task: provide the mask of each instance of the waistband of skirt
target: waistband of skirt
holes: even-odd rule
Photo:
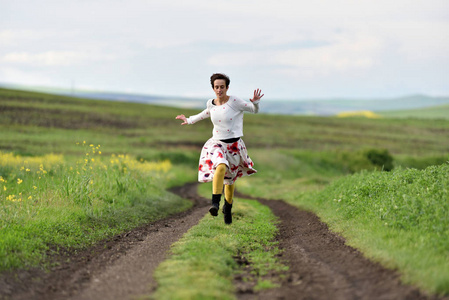
[[[239,139],[240,141],[240,137],[236,137],[238,138],[234,138],[219,140],[225,143],[233,143],[238,141]]]

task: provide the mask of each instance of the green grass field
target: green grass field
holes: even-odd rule
[[[211,124],[207,121],[190,126],[181,126],[175,116],[181,113],[188,115],[198,111],[147,105],[82,99],[11,90],[0,89],[0,183],[1,221],[0,248],[1,270],[7,270],[45,264],[47,251],[61,247],[86,247],[105,237],[163,216],[187,208],[190,203],[164,191],[169,187],[196,180],[198,155],[202,145],[211,135]],[[449,294],[448,256],[449,252],[448,201],[449,120],[437,118],[382,118],[378,119],[261,115],[246,115],[244,139],[259,174],[238,181],[237,188],[245,193],[272,199],[282,198],[294,205],[313,210],[334,230],[340,232],[350,244],[386,266],[398,269],[403,275],[404,281],[414,283],[428,292]],[[169,298],[170,292],[160,290],[158,296]],[[171,282],[161,270],[158,276]],[[219,225],[213,233],[224,234]],[[193,244],[193,253],[202,246]],[[269,235],[271,229],[260,229]]]
[[[438,119],[449,119],[449,105],[441,105],[443,106],[438,106],[426,108],[410,110],[404,110],[392,111],[380,112],[379,114],[384,117],[393,118],[415,118]]]

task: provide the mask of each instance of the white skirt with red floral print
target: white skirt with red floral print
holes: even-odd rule
[[[257,172],[253,167],[253,163],[247,152],[246,146],[242,139],[240,139],[233,143],[227,143],[211,138],[204,145],[201,152],[199,164],[198,182],[209,182],[213,181],[215,170],[218,165],[224,163],[227,167],[224,179],[224,184],[229,185],[234,184],[239,177],[252,175]]]

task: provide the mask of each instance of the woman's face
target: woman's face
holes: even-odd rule
[[[213,88],[217,98],[223,98],[227,96],[227,93],[228,87],[226,87],[226,81],[223,79],[216,79],[214,82],[214,86]]]

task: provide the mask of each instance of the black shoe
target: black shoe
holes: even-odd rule
[[[213,194],[212,197],[211,206],[209,210],[210,214],[213,216],[218,216],[219,205],[221,197],[221,194]]]
[[[225,224],[231,224],[232,222],[232,211],[231,213],[232,208],[232,204],[229,204],[225,199],[222,211],[224,215],[224,220]]]

